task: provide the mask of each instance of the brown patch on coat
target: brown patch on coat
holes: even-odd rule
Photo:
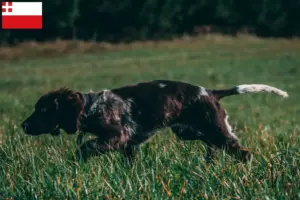
[[[164,123],[162,123],[166,126],[175,118],[179,116],[182,109],[182,102],[173,97],[168,96],[167,98],[166,96],[166,104],[165,102],[163,111],[164,119]]]

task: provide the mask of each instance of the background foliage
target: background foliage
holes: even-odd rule
[[[299,23],[300,15],[300,0],[187,0],[126,0],[122,1],[110,0],[52,0],[43,2],[43,20],[44,29],[40,31],[0,31],[0,38],[1,43],[12,43],[25,40],[34,40],[43,41],[57,38],[66,39],[94,40],[101,41],[120,41],[151,39],[160,39],[187,33],[192,34],[198,31],[202,32],[204,31],[196,27],[204,27],[205,30],[212,31],[223,32],[235,35],[238,31],[243,30],[253,32],[260,36],[282,36],[287,37],[300,35],[300,27]]]

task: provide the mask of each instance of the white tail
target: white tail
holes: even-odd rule
[[[274,93],[280,96],[284,97],[288,97],[288,96],[287,92],[281,90],[271,86],[260,84],[244,84],[236,87],[238,95],[239,94],[248,93],[263,92]]]

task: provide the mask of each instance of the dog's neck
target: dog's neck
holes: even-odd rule
[[[87,112],[89,108],[92,103],[91,97],[92,98],[90,93],[86,93],[88,94],[82,94],[84,107],[84,113],[88,113]]]
[[[100,92],[93,92],[85,93],[81,93],[82,97],[83,104],[84,108],[84,113],[87,114],[89,110],[92,105],[99,97],[100,96],[104,95],[105,97],[105,95],[108,90],[104,90]],[[104,96],[103,98],[105,98]]]
[[[83,106],[84,111],[80,119],[80,123],[79,130],[81,132],[88,132],[88,130],[86,129],[88,125],[85,123],[87,122],[86,119],[88,118],[88,114],[91,107],[93,103],[94,102],[97,95],[97,93],[80,93],[82,94],[82,98]]]
[[[83,112],[80,118],[80,126],[78,127],[80,132],[83,131],[84,131],[85,123],[85,119],[87,118],[88,112],[92,104],[92,94],[88,93],[84,94],[85,93],[81,93],[82,100],[83,104]]]

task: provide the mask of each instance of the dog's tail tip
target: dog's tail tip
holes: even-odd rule
[[[288,98],[289,96],[287,92],[283,91],[281,95],[279,96],[282,96],[284,98]]]
[[[248,84],[250,85],[245,84],[244,85],[240,85],[236,87],[236,90],[238,94],[257,92],[267,92],[276,94],[282,97],[287,98],[289,96],[287,92],[274,87],[268,85],[258,84]]]

